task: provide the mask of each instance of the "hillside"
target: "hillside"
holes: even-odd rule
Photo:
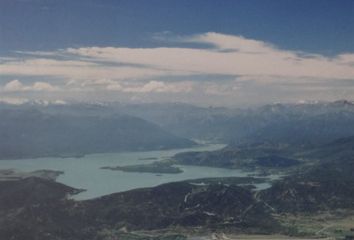
[[[330,144],[326,144],[302,155],[314,160],[313,166],[301,169],[281,181],[276,182],[271,188],[263,192],[264,200],[266,201],[276,209],[281,212],[311,212],[323,210],[354,208],[354,157],[353,152],[354,138],[350,137],[336,140]]]
[[[280,226],[269,214],[267,208],[264,204],[257,202],[249,190],[236,186],[212,185],[203,187],[192,185],[186,182],[165,184],[158,187],[134,190],[126,192],[113,194],[96,199],[82,202],[75,202],[64,197],[76,191],[64,185],[43,179],[35,178],[28,178],[23,180],[8,182],[0,182],[0,203],[2,203],[0,210],[0,238],[18,240],[65,240],[92,239],[108,240],[132,230],[154,230],[167,228],[172,230],[176,228],[197,229],[204,231],[211,231],[217,229],[227,229],[227,231],[247,233],[266,233],[277,232],[281,230]]]
[[[72,103],[61,105],[50,104],[46,105],[35,103],[29,103],[16,106],[12,105],[0,104],[0,111],[11,109],[19,111],[32,111],[36,110],[48,115],[61,115],[74,117],[101,118],[109,118],[116,115],[121,116],[131,116],[148,121],[157,125],[166,131],[183,138],[204,140],[205,141],[221,142],[233,145],[252,144],[256,143],[269,142],[276,144],[307,145],[315,146],[328,143],[338,138],[348,137],[354,135],[354,103],[347,101],[342,101],[294,104],[273,104],[257,107],[236,109],[220,107],[201,107],[179,103],[148,103],[144,104],[100,103]]]
[[[232,168],[253,169],[257,168],[264,169],[275,169],[279,170],[302,164],[303,162],[296,159],[295,153],[303,151],[303,148],[297,146],[293,146],[277,144],[270,144],[266,142],[264,143],[245,145],[230,145],[222,149],[214,151],[194,152],[185,152],[176,154],[173,158],[173,160],[176,164],[189,165],[208,166],[226,168]]]
[[[294,104],[271,104],[259,107],[234,109],[230,108],[212,107],[200,107],[184,104],[151,104],[117,105],[113,104],[106,107],[118,112],[127,113],[131,115],[137,116],[155,123],[177,135],[186,137],[233,144],[240,144],[260,142],[266,141],[276,143],[299,144],[310,144],[314,145],[327,143],[339,138],[354,135],[354,103],[343,100],[341,101]]]
[[[190,146],[194,144],[192,141],[172,135],[154,124],[139,118],[125,115],[121,115],[93,116],[83,115],[79,116],[70,114],[49,114],[36,109],[14,109],[4,109],[0,111],[0,159],[24,158],[50,156],[79,156],[90,153],[129,151],[154,150],[172,148],[180,148]]]

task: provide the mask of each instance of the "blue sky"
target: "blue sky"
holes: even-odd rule
[[[1,0],[0,5],[0,65],[0,83],[3,87],[1,94],[3,99],[14,98],[88,99],[130,101],[186,101],[198,104],[231,105],[237,102],[243,104],[254,104],[278,101],[331,100],[352,97],[354,85],[353,59],[354,47],[354,1],[350,0],[280,0],[213,0],[139,0],[57,0]],[[261,56],[255,59],[248,55],[230,55],[228,51],[248,52],[253,51],[267,52],[267,57]],[[212,69],[214,65],[227,60],[233,60],[238,65]],[[180,63],[181,58],[188,58],[195,59],[195,69]],[[150,63],[143,57],[166,58],[165,62]],[[281,66],[284,70],[274,71],[263,62]],[[213,64],[213,58],[203,64],[203,55],[221,59]],[[255,62],[254,66],[241,61],[241,57]],[[214,51],[224,52],[224,56],[209,54]],[[66,90],[76,88],[75,93],[62,93]],[[278,62],[285,58],[292,58],[292,62]],[[294,60],[305,66],[299,69]],[[95,67],[95,73],[84,70]],[[77,74],[78,68],[88,74]],[[209,52],[189,51],[203,49]],[[303,75],[294,73],[303,70]],[[169,51],[159,51],[164,47]],[[145,50],[138,53],[137,49]],[[86,91],[79,91],[79,87]]]

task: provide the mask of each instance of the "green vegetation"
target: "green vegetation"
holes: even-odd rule
[[[130,165],[126,166],[106,167],[102,167],[101,169],[117,170],[127,172],[131,172],[150,173],[155,173],[176,174],[184,172],[179,168],[171,165],[173,164],[169,162],[155,162],[148,164]]]

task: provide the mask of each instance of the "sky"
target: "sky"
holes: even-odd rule
[[[29,100],[43,100],[61,103],[73,101],[168,102],[184,102],[198,105],[227,106],[247,106],[278,102],[331,101],[342,99],[354,100],[354,0],[348,0],[187,0],[0,0],[0,101],[19,103]]]

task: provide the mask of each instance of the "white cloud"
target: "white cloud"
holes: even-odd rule
[[[183,41],[192,41],[198,43],[207,43],[211,44],[215,47],[211,49],[171,48],[114,48],[110,47],[106,48],[96,47],[72,49],[67,49],[68,53],[97,60],[121,63],[139,64],[148,66],[152,69],[157,69],[164,70],[160,74],[164,75],[173,74],[182,74],[186,75],[199,74],[225,74],[239,76],[274,76],[298,78],[309,77],[313,78],[354,79],[354,67],[343,63],[343,58],[352,54],[341,55],[330,58],[319,55],[283,50],[278,49],[267,43],[237,36],[233,36],[214,33],[208,33],[187,38]]]
[[[28,88],[29,90],[38,91],[53,91],[58,90],[58,88],[54,86],[51,85],[51,84],[44,82],[36,82],[32,85],[34,86],[29,86]]]
[[[148,82],[139,82],[121,81],[117,81],[110,79],[99,79],[97,80],[71,80],[66,84],[67,88],[66,91],[104,91],[102,90],[116,91],[128,93],[180,93],[184,92],[185,93],[189,92],[193,90],[194,84],[192,81],[174,82],[169,83],[167,82],[152,80]]]
[[[116,84],[110,84],[106,86],[107,91],[108,90],[115,91],[120,91],[124,88],[118,83],[114,83]]]
[[[96,92],[95,96],[101,95],[119,96],[133,96],[164,95],[156,93],[173,93],[184,97],[188,94],[192,98],[197,96],[206,100],[210,97],[219,97],[227,101],[226,97],[263,98],[260,94],[268,95],[268,99],[277,98],[289,98],[289,91],[294,99],[298,96],[303,97],[304,92],[311,92],[310,97],[318,97],[314,94],[322,92],[320,98],[333,92],[333,97],[339,97],[352,96],[354,81],[354,53],[345,53],[330,57],[316,54],[280,49],[270,43],[238,36],[215,33],[205,33],[191,36],[177,37],[173,41],[182,43],[180,47],[133,48],[121,47],[90,47],[62,49],[57,51],[37,52],[17,52],[20,57],[0,57],[0,76],[14,76],[24,80],[28,77],[54,77],[58,80],[56,86],[44,81],[36,82],[32,84],[24,84],[18,80],[10,81],[0,88],[1,92],[12,93],[38,91],[60,92],[59,97],[63,95],[70,96],[84,95],[88,92]],[[185,42],[203,45],[203,48],[182,47]],[[222,80],[223,76],[228,76],[228,80]],[[202,76],[208,76],[204,82]],[[210,48],[205,48],[206,43]],[[203,98],[205,94],[209,95]]]
[[[24,86],[19,80],[13,80],[5,84],[5,87],[4,85],[3,90],[8,92],[19,91],[23,91],[25,87]]]
[[[55,101],[54,99],[53,104],[60,105],[65,105],[68,103],[66,101],[59,99],[56,100]]]
[[[55,91],[59,90],[59,88],[50,84],[46,82],[36,82],[31,85],[24,85],[23,83],[16,79],[17,80],[13,80],[5,84],[2,89],[5,92],[15,92],[34,91]]]
[[[167,92],[174,93],[186,93],[192,91],[193,87],[193,83],[191,82],[190,82],[168,83],[160,81],[151,81],[143,85],[124,88],[123,91],[125,92],[146,93],[153,93],[151,92],[160,93],[169,93]]]
[[[33,59],[10,61],[0,64],[0,75],[10,75],[33,76],[42,76],[57,77],[67,79],[94,79],[109,78],[113,76],[117,79],[123,80],[133,78],[140,78],[153,77],[168,74],[174,74],[167,71],[153,69],[124,66],[120,67],[103,65],[83,60],[77,61],[59,60],[43,58]],[[96,59],[91,59],[92,61]]]
[[[205,85],[204,90],[205,93],[209,95],[221,95],[219,96],[231,94],[237,91],[239,88],[237,85],[237,83],[232,82],[229,84],[223,84],[225,85],[217,84],[213,83]]]
[[[38,58],[31,55],[25,60],[13,60],[0,64],[0,74],[5,75],[54,76],[69,79],[99,79],[110,78],[119,80],[138,79],[145,79],[166,76],[205,74],[225,74],[238,76],[269,77],[275,76],[279,77],[333,79],[354,79],[353,53],[345,53],[331,58],[325,56],[278,49],[269,43],[237,36],[214,33],[206,33],[178,39],[179,41],[211,44],[213,48],[206,49],[175,47],[141,48],[97,47],[71,48],[54,52],[39,52]],[[56,54],[60,56],[66,55],[73,60],[64,60],[50,59]],[[114,65],[114,63],[120,64],[124,63],[132,65]]]
[[[344,64],[351,65],[353,68],[354,66],[354,54],[342,54],[338,56],[337,59],[339,62]]]
[[[208,32],[208,33],[196,35],[195,36],[182,38],[181,41],[187,42],[202,43],[213,45],[216,49],[233,50],[240,52],[247,53],[257,53],[255,54],[273,52],[277,49],[271,44],[260,41],[245,38],[241,36],[237,36],[221,34],[213,32]]]
[[[9,97],[0,97],[0,102],[3,103],[11,104],[16,105],[20,105],[25,103],[29,101],[29,100],[25,98]]]

